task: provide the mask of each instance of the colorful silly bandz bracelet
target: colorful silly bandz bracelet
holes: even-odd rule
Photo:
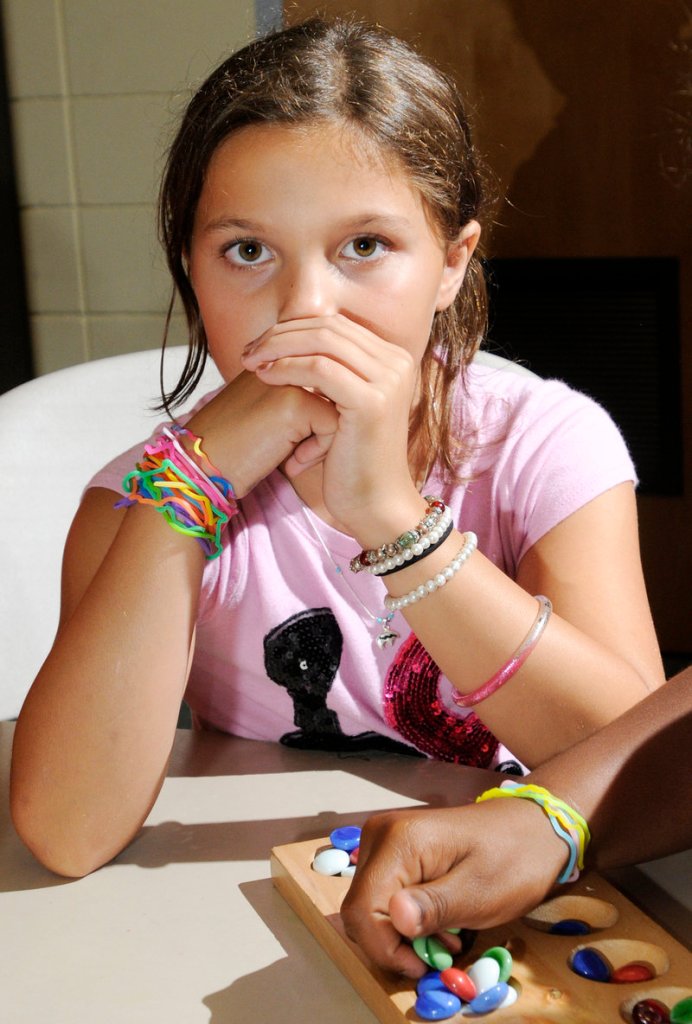
[[[123,486],[129,495],[117,502],[115,507],[127,507],[137,504],[148,505],[163,515],[172,529],[199,541],[208,560],[218,557],[222,549],[222,533],[231,517],[238,512],[232,486],[211,463],[201,448],[201,439],[183,427],[174,424],[163,428],[163,433],[144,449],[144,454],[134,470],[124,477]],[[178,438],[191,439],[192,450],[199,461],[195,460]]]
[[[476,804],[494,798],[514,797],[531,800],[539,805],[548,818],[554,831],[568,846],[570,853],[567,864],[557,879],[558,883],[575,882],[584,866],[584,856],[591,837],[586,821],[577,811],[542,787],[507,779],[498,787],[486,791],[476,799]]]

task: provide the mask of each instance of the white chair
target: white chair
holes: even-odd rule
[[[482,350],[476,353],[473,361],[500,370],[530,377],[538,377],[535,373],[522,364],[510,360],[500,355]]]
[[[165,415],[150,408],[158,400],[159,350],[150,350],[89,362],[39,377],[0,396],[0,440],[5,491],[0,509],[0,719],[14,718],[53,641],[59,615],[61,558],[67,532],[86,483],[107,460],[148,436]],[[178,378],[186,353],[184,346],[167,350],[165,382],[169,388]],[[525,374],[531,372],[498,356],[479,352],[478,361],[497,368]],[[206,393],[222,381],[217,370],[210,362],[195,395]],[[183,407],[194,404],[196,396]]]
[[[4,494],[0,509],[0,719],[14,718],[53,641],[59,614],[61,558],[66,535],[86,482],[106,461],[150,434],[157,423],[166,420],[166,413],[151,411],[159,396],[159,351],[149,350],[88,362],[39,377],[0,396],[0,442],[3,466]],[[165,355],[165,381],[168,388],[177,380],[186,356],[185,347],[171,347]],[[210,362],[195,397],[222,382],[217,370]],[[194,396],[183,408],[195,403]]]

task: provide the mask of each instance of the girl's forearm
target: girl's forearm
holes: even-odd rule
[[[544,634],[522,667],[506,684],[474,708],[487,726],[528,766],[539,764],[610,722],[647,694],[647,685],[630,663],[553,612]],[[430,598],[425,598],[404,609],[409,625],[446,676],[465,695],[475,690],[501,669],[526,636],[537,613],[537,601],[476,550],[460,571]],[[455,533],[439,550],[392,579],[398,593],[410,589],[437,573],[459,549],[463,539]]]
[[[102,563],[59,635],[26,700],[16,725],[11,783],[11,811],[20,836],[45,865],[61,874],[81,876],[112,858],[131,840],[149,811],[160,788],[171,747],[187,673],[203,559],[197,545],[171,530],[162,518],[148,509],[131,508]]]

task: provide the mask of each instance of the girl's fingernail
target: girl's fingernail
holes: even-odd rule
[[[269,329],[268,327],[267,329],[250,341],[245,347],[243,351],[243,356],[248,356],[254,353],[261,346],[265,339]]]
[[[252,354],[259,346],[261,342],[262,338],[260,337],[249,342],[245,347],[242,354],[246,357]]]

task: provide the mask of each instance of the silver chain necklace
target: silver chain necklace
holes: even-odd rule
[[[400,634],[394,630],[389,625],[394,616],[395,612],[387,612],[380,616],[374,614],[363,602],[350,586],[343,572],[342,568],[336,561],[310,516],[306,505],[300,504],[307,523],[333,567],[337,575],[350,592],[352,596],[372,621],[378,625],[380,630],[376,637],[377,648],[383,649],[392,646],[396,640],[400,638]]]

